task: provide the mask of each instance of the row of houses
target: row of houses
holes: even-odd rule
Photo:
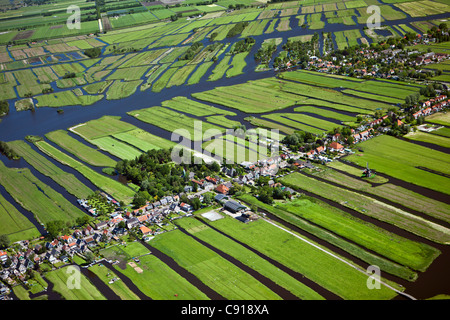
[[[445,53],[440,53],[428,52],[422,55],[421,55],[416,58],[415,63],[416,66],[425,65],[432,63],[438,63],[443,61],[449,57],[449,55]]]
[[[422,103],[422,105],[419,110],[414,113],[413,112],[413,117],[416,119],[423,116],[427,116],[433,114],[433,113],[441,111],[446,107],[450,105],[450,100],[449,98],[448,100],[446,95],[440,95],[435,98],[431,99],[430,99]],[[417,108],[417,106],[414,107]]]
[[[9,256],[6,251],[0,251],[0,263],[3,267],[0,273],[0,279],[6,283],[10,285],[15,283],[12,277],[16,277],[21,280],[25,280],[25,274],[28,269],[34,268],[35,264],[39,262],[39,258],[36,258],[33,250],[29,249],[25,249],[22,251],[20,251]],[[4,287],[2,291],[5,291]]]
[[[344,152],[344,146],[335,140],[330,143],[323,145],[325,146],[320,146],[307,152],[305,156],[309,159],[319,158],[319,160],[330,161],[332,160],[323,156],[325,155],[327,150],[331,152]]]

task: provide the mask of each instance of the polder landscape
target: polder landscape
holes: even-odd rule
[[[450,233],[450,119],[448,114],[450,74],[450,4],[445,0],[314,0],[292,1],[243,0],[130,1],[0,0],[0,281],[0,297],[5,300],[319,300],[422,300],[450,298]],[[173,161],[182,140],[186,163]],[[75,27],[70,5],[79,8],[80,26]],[[78,288],[71,287],[73,269],[80,271]],[[379,9],[379,25],[374,27],[372,5]]]

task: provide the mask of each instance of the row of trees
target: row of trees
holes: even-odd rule
[[[251,37],[246,37],[246,38],[239,41],[235,43],[231,52],[231,54],[236,54],[242,52],[250,51],[255,42],[255,39]]]
[[[4,154],[9,159],[19,159],[20,157],[6,142],[2,141],[0,141],[0,153]]]
[[[314,55],[318,54],[317,50],[319,37],[317,31],[312,37],[310,41],[303,42],[300,40],[295,41],[289,40],[284,44],[282,48],[287,54],[282,56],[281,53],[274,60],[274,68],[281,68],[285,66],[289,62],[294,65],[301,64],[303,68],[306,67],[307,63],[309,60],[310,55]]]
[[[100,56],[101,54],[101,49],[100,47],[96,47],[94,48],[89,48],[84,51],[84,54],[90,57],[91,58],[96,58]]]
[[[235,36],[241,34],[243,30],[247,27],[249,23],[245,21],[246,22],[239,22],[233,26],[234,27],[230,29],[226,36],[228,38],[234,37]]]
[[[187,51],[178,58],[178,60],[192,60],[195,55],[199,52],[204,45],[199,41],[197,41],[190,46]]]
[[[190,179],[190,172],[194,173],[193,176],[197,179],[201,179],[207,176],[214,176],[220,172],[220,165],[215,162],[208,164],[202,162],[202,164],[194,164],[194,160],[189,164],[184,164],[176,165],[172,162],[171,155],[172,149],[162,149],[160,150],[150,150],[133,160],[123,160],[118,162],[115,168],[121,174],[140,187],[139,191],[134,195],[133,206],[138,207],[144,205],[146,201],[155,201],[163,196],[183,193],[186,185],[193,185]]]
[[[276,51],[277,50],[277,46],[274,44],[267,44],[269,45],[264,45],[260,47],[256,53],[255,52],[254,58],[256,61],[260,61],[263,64],[268,64],[270,61],[273,55]]]
[[[9,105],[8,100],[1,100],[0,103],[0,116],[1,116],[5,115],[9,113]]]
[[[433,83],[429,84],[425,87],[421,87],[419,93],[420,91],[420,95],[423,95],[427,97],[434,97],[436,94],[436,90],[442,90],[443,88],[442,84],[438,83]]]

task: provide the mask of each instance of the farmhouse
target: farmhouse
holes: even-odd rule
[[[0,262],[3,263],[7,260],[8,256],[7,257],[7,252],[3,251],[0,251]]]
[[[187,212],[192,209],[190,205],[186,203],[181,203],[180,205],[180,209],[186,212]]]
[[[139,226],[139,221],[136,217],[132,217],[134,218],[131,218],[126,221],[127,227],[129,229],[131,229],[137,226],[138,224]]]
[[[333,152],[334,151],[341,151],[345,148],[342,145],[335,141],[334,141],[328,146],[329,150]]]
[[[140,229],[141,232],[144,236],[147,235],[151,233],[151,231],[148,227],[144,226],[141,226]]]
[[[247,209],[246,208],[246,207],[239,203],[235,201],[231,200],[228,201],[224,203],[224,209],[233,213],[239,212],[239,211]]]
[[[96,229],[99,230],[103,229],[107,227],[108,227],[108,223],[105,221],[103,221],[96,224]]]
[[[215,191],[222,194],[227,194],[229,192],[229,188],[223,184],[221,184],[216,187]]]

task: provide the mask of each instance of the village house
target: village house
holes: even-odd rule
[[[3,251],[0,250],[0,262],[3,263],[7,261],[8,257],[7,252]]]
[[[95,245],[96,243],[93,237],[91,235],[89,238],[88,236],[85,240],[86,245],[89,247],[91,247]]]
[[[89,225],[84,229],[84,233],[86,236],[91,235],[94,233],[94,229]]]
[[[328,149],[332,152],[336,151],[339,152],[344,150],[344,146],[339,143],[335,141],[334,141],[328,145]]]
[[[216,193],[217,192],[223,194],[227,194],[229,192],[229,188],[223,184],[221,184],[219,185],[215,188]]]
[[[145,236],[151,233],[151,229],[149,229],[149,228],[145,226],[142,226],[139,228],[141,233]]]
[[[108,227],[108,223],[106,221],[102,221],[98,223],[95,226],[97,230],[101,230]]]
[[[150,217],[150,215],[148,214],[143,215],[138,217],[137,218],[139,222],[139,223],[143,223],[148,221]]]
[[[111,219],[108,223],[109,226],[114,226],[121,222],[122,221],[124,221],[124,218],[120,215],[117,216]]]
[[[131,229],[139,225],[139,222],[138,218],[134,217],[133,217],[130,219],[126,220],[126,224],[128,229]]]
[[[187,212],[191,210],[192,208],[189,204],[182,202],[179,207],[180,207],[181,210]]]

